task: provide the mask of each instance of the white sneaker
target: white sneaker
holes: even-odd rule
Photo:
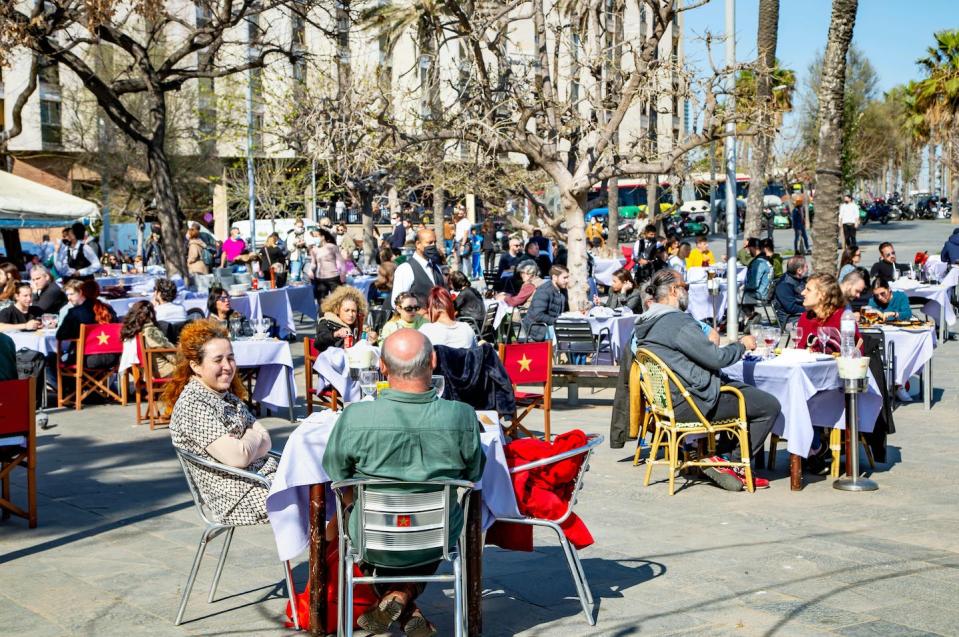
[[[901,402],[906,403],[912,402],[912,398],[908,392],[903,388],[901,387],[896,390],[896,396],[897,400]]]

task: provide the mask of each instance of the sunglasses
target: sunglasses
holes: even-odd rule
[[[412,305],[408,306],[401,306],[401,311],[412,312],[418,311],[420,310],[420,306],[416,305]]]
[[[221,295],[216,298],[217,301],[229,301],[230,299],[231,298],[227,295]]]
[[[896,253],[895,251],[891,251],[883,254],[883,256],[887,257],[890,256],[895,255]]]

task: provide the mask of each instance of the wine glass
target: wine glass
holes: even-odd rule
[[[774,353],[774,346],[778,344],[780,334],[778,329],[770,326],[763,329],[763,341],[768,351],[766,356],[772,357]]]
[[[802,333],[797,323],[793,323],[789,325],[789,346],[795,349],[801,349],[803,344],[801,343]]]
[[[359,373],[359,379],[361,392],[364,398],[371,396],[375,397],[377,390],[377,384],[379,380],[379,372],[376,370],[361,370]]]
[[[445,377],[442,375],[431,375],[431,385],[436,391],[436,395],[441,398],[445,389]]]

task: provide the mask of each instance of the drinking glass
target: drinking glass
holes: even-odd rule
[[[361,370],[359,373],[359,379],[361,392],[364,398],[368,396],[375,396],[379,379],[379,372],[376,370]]]
[[[780,335],[779,330],[774,327],[766,327],[763,331],[763,337],[764,343],[768,350],[767,356],[771,358],[774,354],[773,350],[778,343]]]
[[[763,327],[757,323],[752,323],[749,328],[749,334],[755,338],[758,343],[762,341],[763,337]]]
[[[802,337],[802,332],[797,323],[789,324],[789,346],[795,349],[800,349],[802,345],[801,341]]]
[[[442,397],[445,387],[445,377],[442,375],[432,375],[431,380],[431,386],[436,390],[436,394],[438,397]]]
[[[231,340],[236,340],[241,334],[242,326],[242,322],[241,318],[237,317],[231,317],[229,321],[229,331]]]

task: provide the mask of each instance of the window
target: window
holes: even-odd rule
[[[40,103],[41,125],[41,135],[43,143],[54,144],[60,145],[62,140],[61,117],[61,105],[59,101],[41,99]]]

